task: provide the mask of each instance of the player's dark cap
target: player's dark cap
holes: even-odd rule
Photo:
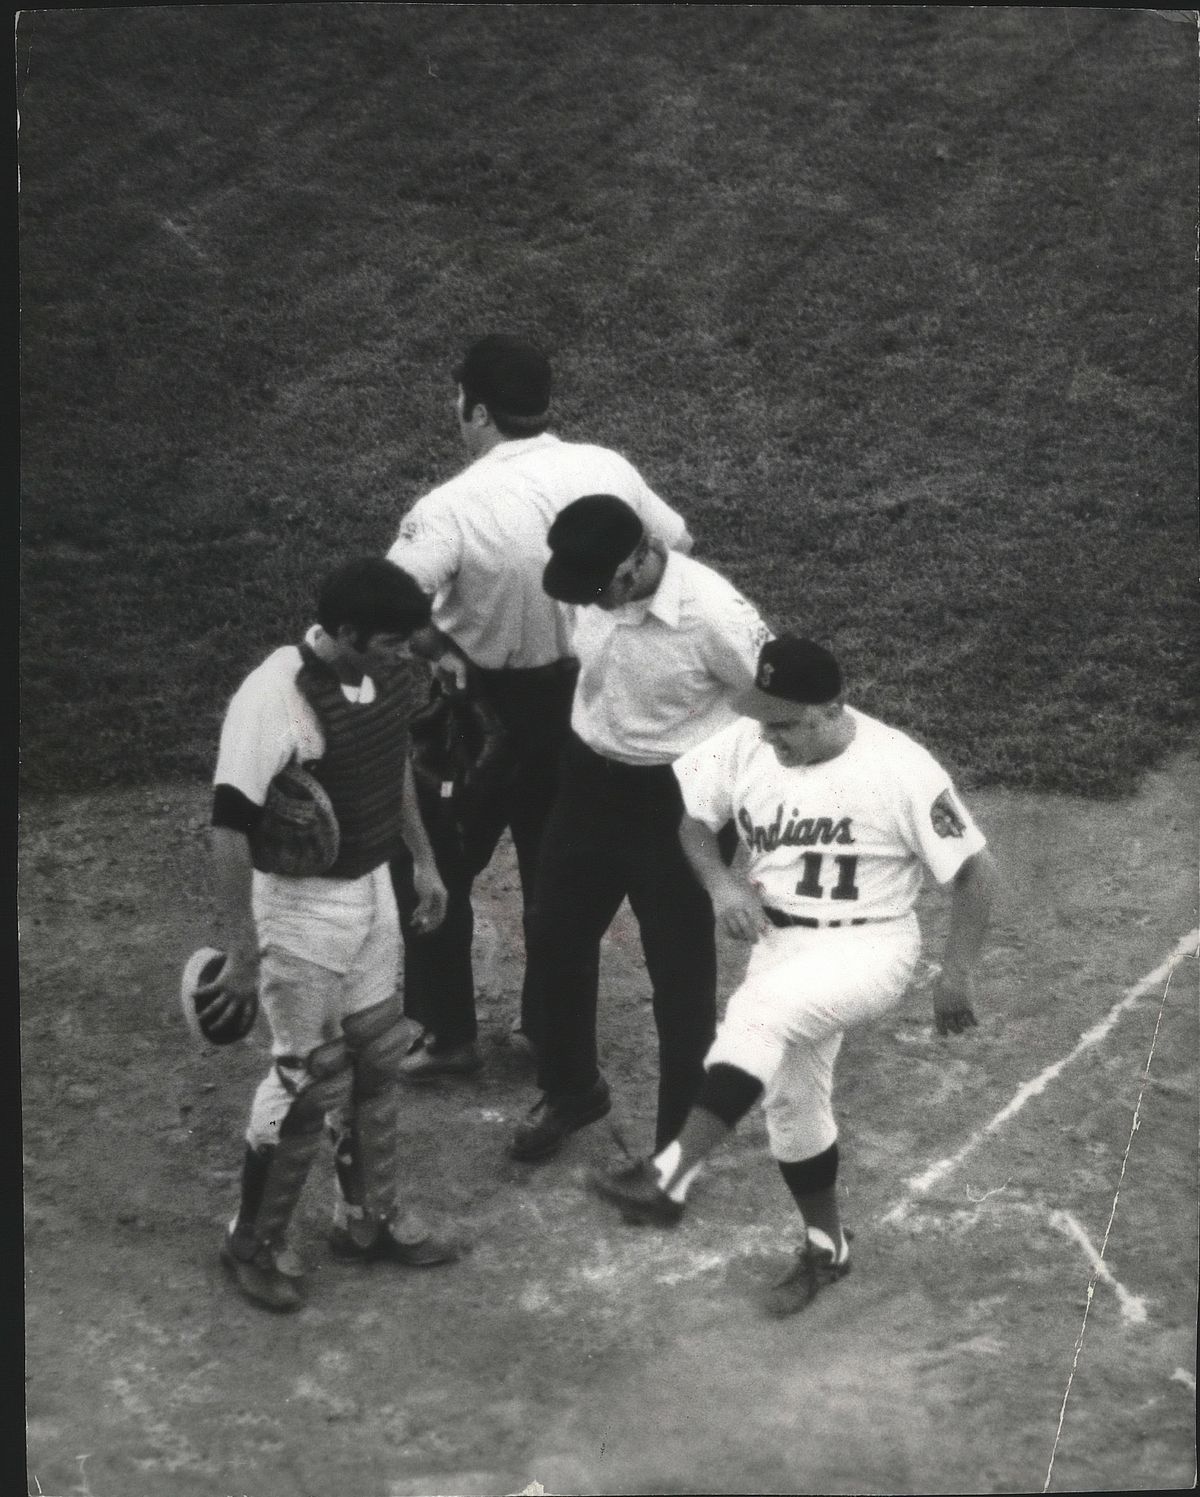
[[[841,696],[843,689],[842,671],[832,653],[816,642],[790,635],[783,635],[767,642],[760,651],[754,685],[733,700],[733,707],[739,714],[763,721],[781,720],[793,715],[800,717],[809,706],[828,704]]]
[[[473,343],[454,372],[454,377],[471,399],[482,402],[493,416],[498,416],[512,426],[544,427],[548,419],[551,389],[551,369],[546,355],[534,344],[518,336],[498,333],[486,336]]]
[[[558,601],[576,604],[594,603],[622,563],[634,552],[644,535],[643,525],[635,511],[624,501],[612,495],[597,494],[581,497],[564,508],[551,525],[547,538],[552,554],[543,574],[543,591]]]

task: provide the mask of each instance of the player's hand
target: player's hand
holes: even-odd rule
[[[467,691],[467,663],[461,656],[451,651],[447,651],[432,662],[433,675],[441,688],[448,696],[461,695]]]
[[[238,1032],[246,1012],[256,1013],[258,1004],[259,956],[256,940],[230,944],[226,961],[215,982],[197,987],[195,997],[197,1014],[207,1031],[215,1035],[226,1032]]]
[[[715,920],[718,928],[728,937],[741,941],[756,942],[766,927],[760,900],[752,888],[739,880],[732,880],[720,886],[712,896]]]
[[[446,913],[448,898],[447,892],[434,864],[432,860],[414,864],[413,885],[419,899],[410,923],[417,934],[430,934],[442,924]]]
[[[973,1009],[975,998],[975,976],[969,972],[953,972],[944,970],[939,973],[934,987],[933,1002],[936,1029],[940,1036],[957,1035],[978,1024]]]
[[[447,636],[431,623],[412,633],[409,638],[409,648],[412,654],[429,663],[435,678],[446,695],[454,695],[465,691],[467,683],[467,663],[464,657],[456,650]]]
[[[209,993],[220,993],[237,1002],[245,1002],[256,996],[259,982],[259,953],[256,939],[230,943],[227,952],[227,959],[215,984],[196,989],[198,1004]]]

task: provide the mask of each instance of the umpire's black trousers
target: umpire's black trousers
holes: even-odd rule
[[[529,928],[529,969],[540,1002],[543,1031],[537,1083],[551,1098],[588,1088],[598,1079],[597,1012],[601,939],[626,896],[638,923],[652,991],[659,1055],[656,1149],[676,1136],[703,1079],[703,1059],[716,1031],[716,955],[712,904],[684,857],[678,834],[683,805],[671,766],[632,767],[598,755],[572,733],[562,763],[558,794],[544,835]]]
[[[558,785],[559,763],[568,733],[577,662],[564,660],[539,668],[495,670],[476,668],[480,687],[511,739],[512,769],[457,827],[445,821],[444,812],[419,791],[436,862],[449,895],[446,920],[439,930],[427,936],[414,931],[411,922],[416,903],[410,856],[403,854],[391,865],[405,951],[405,1012],[428,1030],[441,1049],[463,1044],[476,1038],[477,1024],[471,954],[474,921],[470,898],[474,878],[487,866],[506,827],[511,832],[521,885],[527,945],[530,906],[545,828]],[[540,1042],[540,1017],[527,966],[521,997],[521,1028],[535,1045]]]

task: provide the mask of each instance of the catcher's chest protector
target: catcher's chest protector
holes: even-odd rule
[[[367,874],[394,855],[402,843],[403,784],[409,744],[408,726],[415,712],[426,702],[429,682],[416,667],[374,679],[377,694],[371,703],[352,703],[346,700],[335,672],[318,659],[307,646],[300,647],[304,662],[297,676],[297,685],[315,710],[326,741],[323,757],[306,766],[328,794],[341,832],[337,859],[325,875],[334,878],[356,878]]]

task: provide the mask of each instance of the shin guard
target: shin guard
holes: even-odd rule
[[[336,1144],[339,1183],[349,1206],[361,1208],[372,1221],[388,1221],[395,1213],[400,1065],[407,1051],[408,1032],[399,1003],[394,997],[347,1017],[343,1022],[344,1038],[352,1056],[353,1086],[349,1113]]]
[[[320,1142],[324,1113],[347,1104],[351,1087],[350,1058],[345,1044],[339,1040],[319,1047],[301,1061],[282,1056],[276,1062],[276,1075],[292,1096],[291,1105],[279,1125],[277,1141],[256,1147],[248,1145],[243,1165],[241,1204],[231,1242],[236,1255],[248,1260],[262,1243],[276,1245],[284,1238]]]

